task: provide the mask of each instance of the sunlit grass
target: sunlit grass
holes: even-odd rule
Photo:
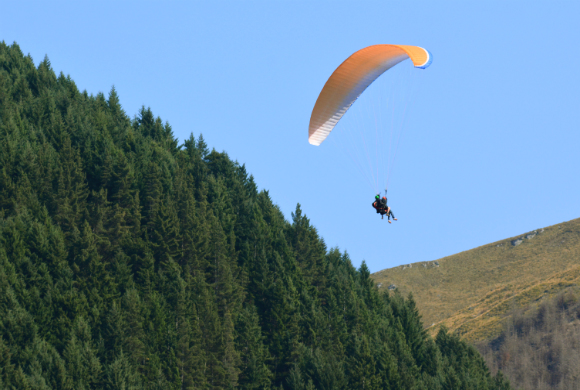
[[[580,219],[563,223],[500,241],[437,260],[438,266],[433,262],[412,263],[412,267],[402,266],[380,271],[372,275],[375,281],[381,284],[380,289],[385,289],[393,283],[402,294],[413,293],[425,325],[431,333],[436,333],[440,325],[444,325],[471,341],[481,340],[496,336],[501,332],[503,321],[510,309],[552,296],[566,288],[580,283]],[[522,242],[515,247],[511,242],[521,238]]]

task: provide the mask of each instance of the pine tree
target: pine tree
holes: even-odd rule
[[[70,376],[72,381],[72,387],[76,389],[90,388],[98,386],[101,382],[102,368],[101,364],[97,356],[96,351],[92,343],[92,339],[89,324],[81,317],[77,317],[72,329],[71,336],[63,353],[67,368],[67,372]]]
[[[120,341],[122,342],[122,349],[134,367],[138,369],[142,372],[146,371],[146,361],[147,359],[145,321],[143,313],[144,306],[138,293],[136,290],[128,290],[122,298],[123,321],[124,323],[122,337]]]
[[[259,318],[256,310],[254,306],[247,306],[241,310],[236,326],[236,338],[237,350],[240,351],[240,375],[239,382],[240,388],[248,390],[253,389],[269,389],[271,384],[271,379],[272,375],[267,365],[269,358],[268,351],[264,344],[264,338],[259,323]]]
[[[119,389],[128,390],[136,390],[144,388],[140,378],[140,377],[131,364],[129,360],[121,350],[120,352],[113,362],[105,367],[104,384],[106,389],[115,390]]]

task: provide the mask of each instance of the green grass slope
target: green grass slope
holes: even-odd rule
[[[372,275],[381,290],[393,285],[403,294],[413,293],[425,325],[433,332],[443,325],[472,341],[488,339],[500,333],[504,319],[511,308],[552,296],[572,285],[577,285],[580,279],[580,218],[462,252],[434,261],[414,263],[380,271]]]

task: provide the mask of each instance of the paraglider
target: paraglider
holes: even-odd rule
[[[415,68],[425,69],[432,63],[432,56],[430,52],[423,48],[416,46],[381,44],[367,47],[356,52],[343,62],[332,74],[324,86],[317,99],[310,118],[308,140],[310,144],[317,146],[324,142],[341,119],[363,92],[380,76],[385,72],[406,59],[411,59]],[[386,195],[382,200],[378,194],[373,203],[373,207],[383,218],[386,214],[390,222],[391,215],[397,221],[387,203]],[[374,179],[376,172],[375,188],[378,183],[379,167],[371,167],[371,175]],[[382,142],[375,142],[372,146],[377,148],[377,165],[379,165],[379,146]],[[370,161],[367,143],[363,138],[367,160]],[[388,186],[388,176],[386,186]]]
[[[388,218],[388,222],[391,223],[390,217],[391,218],[392,216],[393,220],[397,221],[397,219],[394,215],[391,208],[387,205],[387,199],[384,195],[381,199],[379,194],[378,193],[375,197],[375,201],[372,203],[372,207],[375,208],[376,212],[377,213],[381,214],[381,218],[382,220],[385,214]]]

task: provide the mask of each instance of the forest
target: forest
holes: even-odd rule
[[[260,190],[244,165],[230,159],[226,153],[210,149],[200,134],[179,142],[169,125],[144,106],[132,119],[123,110],[114,87],[108,94],[81,92],[70,76],[55,73],[47,57],[36,66],[32,58],[23,54],[17,43],[0,43],[0,389],[447,389],[511,389],[501,370],[492,375],[479,351],[442,328],[434,339],[426,334],[412,296],[378,292],[364,261],[357,270],[346,252],[328,246],[298,205],[288,221],[265,190]]]

